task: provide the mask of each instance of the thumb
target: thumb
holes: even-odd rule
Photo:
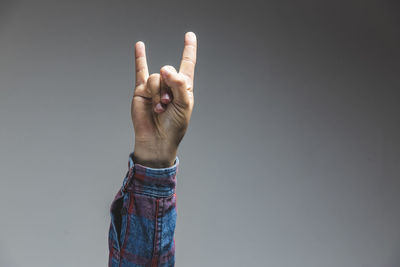
[[[173,96],[173,102],[177,102],[184,107],[188,107],[190,103],[190,99],[188,95],[188,91],[190,88],[185,76],[182,74],[177,72],[175,68],[172,66],[167,65],[167,66],[162,67],[160,71],[162,78],[162,79],[169,88],[170,86]]]

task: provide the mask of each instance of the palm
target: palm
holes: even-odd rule
[[[153,105],[151,97],[148,96],[143,89],[139,87],[135,89],[136,92],[132,100],[131,111],[132,118],[135,131],[135,136],[136,140],[145,141],[149,141],[155,139],[165,139],[175,135],[180,131],[187,127],[187,123],[191,115],[175,103],[169,104],[165,110],[165,112],[159,113],[155,113],[153,110]],[[190,91],[188,92],[189,98],[193,99]],[[193,100],[189,107],[191,111],[193,104]]]
[[[176,114],[180,112],[178,107],[172,103],[166,108],[165,112],[158,114],[153,111],[153,104],[151,98],[146,96],[135,94],[132,100],[131,113],[135,131],[135,137],[137,140],[146,141],[153,138],[166,138],[169,134],[173,133],[177,129],[181,127],[184,121],[178,120]],[[140,92],[140,87],[135,90]]]

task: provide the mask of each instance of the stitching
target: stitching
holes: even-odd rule
[[[158,222],[159,204],[159,199],[157,199],[156,202],[156,210],[155,227],[153,249],[153,257],[151,265],[152,267],[156,267],[157,265],[157,252],[158,234]]]
[[[122,238],[121,237],[122,246],[120,250],[120,259],[119,266],[121,267],[122,262],[121,258],[122,260],[123,257],[127,242],[127,238],[130,230],[130,217],[129,213],[128,213],[123,216],[126,216],[126,227],[125,234],[122,240]],[[133,208],[133,200],[134,202],[133,194],[131,193],[129,193],[129,204],[128,211],[132,208]]]

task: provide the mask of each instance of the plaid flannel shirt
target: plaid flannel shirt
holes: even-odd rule
[[[109,231],[109,267],[165,267],[174,266],[175,258],[175,246],[174,235],[176,220],[176,197],[175,193],[176,179],[176,173],[179,162],[177,157],[174,166],[167,168],[150,168],[134,163],[132,159],[133,153],[129,158],[129,170],[123,180],[122,186],[116,195],[111,205],[110,211],[111,219]]]

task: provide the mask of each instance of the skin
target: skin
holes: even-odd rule
[[[135,56],[136,82],[134,95],[132,100],[131,113],[135,134],[134,161],[139,164],[154,168],[163,168],[173,166],[175,161],[178,147],[188,127],[194,104],[193,93],[193,85],[197,48],[197,42],[196,35],[192,32],[186,32],[184,40],[184,47],[179,72],[174,67],[167,65],[162,67],[159,74],[155,73],[149,76],[145,47],[144,43],[140,41],[135,44]]]

